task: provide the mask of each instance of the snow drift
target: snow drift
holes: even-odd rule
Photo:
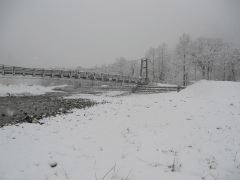
[[[240,94],[239,88],[240,84],[239,82],[220,81],[213,81],[201,80],[181,91],[181,95],[184,95],[185,97],[189,96],[206,98],[214,98],[212,99],[222,98],[220,99],[228,98],[228,96],[239,96]]]

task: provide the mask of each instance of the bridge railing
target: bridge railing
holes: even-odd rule
[[[131,77],[127,76],[115,75],[102,73],[86,72],[79,71],[75,70],[61,70],[51,69],[31,68],[27,68],[15,66],[11,66],[5,65],[0,64],[0,74],[3,75],[11,75],[15,76],[16,75],[31,76],[36,77],[34,76],[43,77],[49,77],[66,78],[85,79],[96,80],[105,81],[109,81],[125,83],[138,83],[142,80],[139,78]]]

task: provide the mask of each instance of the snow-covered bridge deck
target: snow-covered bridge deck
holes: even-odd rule
[[[3,75],[24,76],[43,77],[65,78],[83,79],[105,81],[119,82],[136,84],[137,83],[141,81],[141,79],[139,78],[132,77],[126,76],[114,75],[101,73],[89,72],[84,72],[76,70],[67,70],[49,69],[31,68],[27,68],[14,66],[0,65],[0,74]]]

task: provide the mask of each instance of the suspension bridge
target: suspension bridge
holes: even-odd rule
[[[111,83],[116,83],[120,84],[121,88],[120,89],[129,88],[129,86],[133,93],[134,92],[139,93],[156,93],[161,92],[178,91],[184,88],[179,86],[174,87],[164,86],[158,86],[148,85],[149,82],[148,77],[148,73],[147,60],[145,59],[141,61],[141,70],[140,74],[142,78],[133,77],[127,76],[116,75],[101,73],[89,72],[85,72],[77,70],[64,70],[52,69],[34,68],[30,68],[14,66],[4,65],[0,65],[0,75],[5,76],[13,76],[34,77],[43,78],[47,77],[52,78],[75,79],[84,80],[99,81]],[[143,77],[143,72],[145,69],[145,77]],[[144,65],[145,62],[145,67]]]

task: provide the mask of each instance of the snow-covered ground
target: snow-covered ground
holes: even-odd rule
[[[66,85],[58,86],[48,86],[48,87],[37,85],[30,85],[24,84],[20,85],[16,85],[10,84],[12,85],[6,85],[0,84],[0,96],[17,95],[39,95],[44,94],[48,92],[54,92],[54,90],[52,89],[59,87],[63,87]]]
[[[158,83],[153,84],[156,86],[163,87],[167,87],[165,86],[171,87],[175,87],[179,85],[174,84],[170,84]]]
[[[149,95],[135,95],[113,97],[109,96],[78,95],[77,97],[87,97],[99,101],[106,100],[110,103],[101,104],[85,110],[76,110],[71,114],[65,115],[43,120],[44,125],[32,124],[22,124],[18,126],[9,126],[0,129],[0,179],[7,180],[43,180],[47,179],[96,180],[157,180],[161,179],[166,180],[240,180],[240,83],[201,81],[178,93],[155,94]],[[49,165],[57,162],[57,166],[53,168]]]

